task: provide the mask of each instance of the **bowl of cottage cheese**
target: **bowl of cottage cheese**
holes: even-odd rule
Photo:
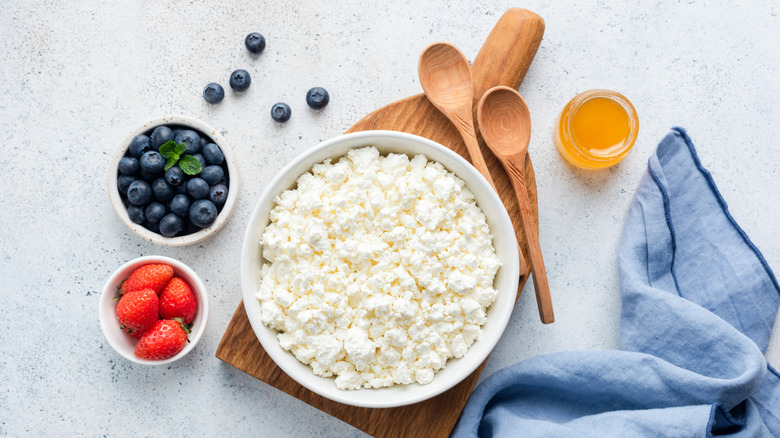
[[[244,304],[251,326],[267,353],[285,373],[307,388],[331,400],[355,406],[378,408],[414,404],[442,393],[465,379],[486,359],[506,327],[514,305],[519,279],[519,264],[512,224],[499,197],[473,166],[451,150],[425,138],[394,131],[368,131],[348,134],[323,142],[290,162],[271,182],[256,205],[247,227],[241,253],[241,281]]]

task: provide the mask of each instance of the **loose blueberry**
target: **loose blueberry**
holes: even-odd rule
[[[133,205],[129,205],[127,208],[128,215],[130,220],[134,223],[138,224],[142,224],[145,219],[143,208],[139,206]]]
[[[144,211],[144,215],[147,221],[152,222],[159,222],[166,213],[166,209],[164,205],[158,202],[152,202],[146,207]]]
[[[199,177],[206,181],[210,187],[218,183],[223,180],[224,174],[224,170],[219,166],[215,165],[211,165],[204,168],[199,175]]]
[[[224,156],[220,148],[216,144],[212,143],[208,143],[202,148],[201,152],[206,162],[211,165],[221,165],[224,161]]]
[[[261,53],[265,48],[266,44],[265,39],[260,33],[254,32],[247,35],[245,41],[245,45],[248,50],[252,53],[257,54]]]
[[[329,102],[329,94],[324,88],[320,87],[315,87],[310,89],[307,93],[306,98],[307,103],[312,109],[319,110],[325,107]]]
[[[163,203],[166,203],[172,200],[175,195],[175,192],[172,186],[167,183],[164,178],[157,178],[152,182],[151,186],[154,197],[159,201]]]
[[[203,96],[207,103],[212,104],[218,104],[223,100],[225,95],[223,87],[219,84],[215,83],[210,83],[203,89]]]
[[[173,186],[178,186],[185,180],[185,175],[181,168],[177,166],[174,166],[165,171],[165,179],[167,183]]]
[[[188,193],[192,199],[196,200],[206,198],[208,194],[209,188],[208,183],[201,178],[196,177],[189,180],[187,184]]]
[[[202,168],[205,168],[206,166],[206,162],[203,155],[198,153],[191,155],[195,158],[201,163]]]
[[[146,182],[141,180],[137,180],[132,182],[129,186],[127,191],[127,195],[128,199],[133,205],[142,206],[146,205],[151,200],[152,196],[152,191],[150,185]]]
[[[239,69],[233,72],[230,76],[230,85],[233,90],[238,92],[242,92],[248,89],[251,83],[251,78],[249,74],[246,70]]]
[[[152,150],[152,146],[149,137],[143,134],[140,134],[133,138],[128,148],[131,155],[132,156],[138,159],[146,152]]]
[[[142,156],[140,160],[140,166],[141,170],[147,174],[152,175],[156,175],[163,172],[165,165],[166,161],[160,153],[153,151],[145,152]]]
[[[132,182],[136,180],[136,178],[132,176],[126,175],[118,175],[117,181],[117,185],[118,191],[122,194],[126,194],[129,187]]]
[[[281,123],[283,123],[289,120],[291,116],[291,110],[289,106],[284,103],[280,102],[273,105],[271,111],[271,116],[274,121]]]
[[[191,130],[181,130],[175,137],[174,141],[177,143],[181,143],[185,144],[186,148],[184,154],[188,154],[191,155],[200,152],[200,136],[195,132]]]
[[[161,145],[166,143],[167,141],[174,140],[174,135],[172,130],[166,126],[157,126],[152,133],[150,139],[151,141],[151,145],[154,150],[158,150]]]
[[[159,233],[167,237],[172,237],[183,230],[185,226],[185,221],[180,217],[174,214],[170,213],[161,218],[159,222]]]
[[[224,205],[227,198],[228,192],[228,187],[224,184],[216,184],[209,189],[208,199],[212,201],[215,205],[220,206]]]
[[[118,169],[120,173],[127,175],[134,175],[138,173],[140,169],[139,159],[126,156],[121,158],[118,164]]]
[[[210,200],[202,199],[194,202],[190,208],[189,213],[189,218],[191,223],[200,228],[205,228],[213,224],[217,216],[217,208]]]
[[[189,197],[183,194],[177,194],[171,201],[169,207],[170,211],[176,215],[183,218],[187,218],[189,210],[191,203]]]

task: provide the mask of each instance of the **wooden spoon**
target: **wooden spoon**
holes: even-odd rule
[[[487,145],[504,167],[511,180],[517,199],[528,246],[534,285],[541,321],[546,324],[554,322],[554,317],[548,281],[545,270],[536,226],[525,186],[525,163],[531,132],[530,112],[522,96],[514,89],[502,86],[489,89],[480,100],[477,110],[477,119],[480,131]]]
[[[429,45],[421,54],[418,65],[418,74],[423,89],[430,102],[452,122],[463,138],[473,165],[487,180],[495,191],[495,186],[479,147],[473,121],[473,89],[471,73],[469,62],[460,50],[450,43],[440,42]]]
[[[438,42],[430,45],[423,50],[418,63],[418,75],[423,89],[428,100],[454,124],[463,139],[473,165],[485,178],[497,194],[498,192],[480,149],[475,130],[473,119],[473,112],[474,92],[470,66],[468,60],[459,49],[450,43]],[[520,271],[525,273],[527,264],[518,243],[518,250]]]

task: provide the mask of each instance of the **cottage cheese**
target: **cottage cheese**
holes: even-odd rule
[[[260,242],[264,260],[258,296],[263,324],[278,331],[279,344],[320,376],[333,377],[339,389],[379,388],[400,384],[428,384],[451,357],[460,358],[480,336],[487,309],[497,295],[492,282],[500,265],[484,215],[462,180],[420,154],[411,159],[403,154],[380,155],[375,147],[356,148],[333,164],[329,158],[298,178],[297,188],[279,194]]]

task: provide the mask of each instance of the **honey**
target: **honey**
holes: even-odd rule
[[[611,166],[622,160],[634,145],[638,132],[639,125],[636,111],[632,104],[620,93],[607,90],[590,90],[577,95],[564,107],[556,127],[555,139],[559,152],[570,164],[583,168],[597,169]]]

